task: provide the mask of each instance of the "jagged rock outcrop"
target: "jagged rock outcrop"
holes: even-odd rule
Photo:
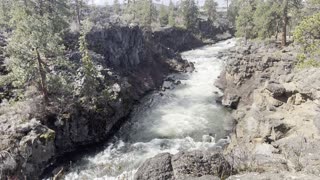
[[[186,30],[187,29],[175,28],[168,28],[158,31],[153,32],[153,37],[155,41],[155,42],[159,42],[160,48],[164,48],[162,47],[168,48],[174,51],[175,52],[179,52],[184,51],[204,45],[204,43],[191,32]]]
[[[239,101],[237,105],[232,107],[227,103],[223,104],[234,109],[233,116],[236,122],[235,130],[231,137],[231,143],[228,147],[225,152],[227,158],[233,167],[242,175],[230,177],[229,179],[259,179],[281,177],[281,179],[291,179],[294,177],[302,179],[320,179],[320,155],[316,149],[319,148],[320,136],[319,126],[320,108],[319,104],[320,84],[319,78],[320,74],[320,70],[316,68],[302,69],[295,68],[296,58],[296,51],[294,47],[290,46],[284,49],[279,48],[274,44],[266,45],[255,42],[245,46],[238,46],[226,53],[227,59],[226,70],[222,73],[218,82],[216,83],[224,92],[223,102],[230,102],[234,102],[235,97],[239,97]]]
[[[167,153],[160,154],[154,157],[147,160],[139,169],[135,175],[135,180],[174,180],[191,179],[195,180],[216,179],[221,179],[218,177],[224,177],[228,175],[228,173],[232,171],[230,166],[223,156],[219,151],[198,151],[184,152],[180,152],[174,155]]]

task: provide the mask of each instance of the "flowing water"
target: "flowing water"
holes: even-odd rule
[[[227,40],[216,44],[193,50],[182,53],[183,58],[195,64],[195,72],[184,74],[174,74],[170,77],[181,81],[181,84],[170,90],[163,92],[155,92],[144,98],[140,104],[134,110],[128,122],[124,125],[110,142],[106,145],[104,150],[94,155],[88,155],[72,165],[71,172],[66,175],[65,179],[69,180],[90,179],[126,179],[131,180],[141,163],[148,158],[152,157],[161,152],[169,152],[174,154],[180,151],[214,148],[220,144],[214,141],[220,138],[224,135],[223,125],[228,117],[228,112],[214,101],[222,93],[214,86],[214,82],[219,75],[223,67],[223,60],[217,57],[219,51],[223,51],[235,45],[234,40]]]

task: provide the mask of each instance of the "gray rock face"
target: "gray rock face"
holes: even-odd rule
[[[169,180],[174,179],[174,175],[172,166],[171,161],[171,154],[167,153],[162,153],[164,154],[159,154],[156,156],[144,162],[144,164],[140,167],[138,171],[135,175],[135,179],[138,180]]]
[[[106,30],[99,30],[93,31],[87,35],[86,39],[88,40],[89,48],[95,52],[103,56],[105,60],[104,63],[115,68],[128,69],[133,68],[140,64],[143,60],[146,53],[145,49],[147,49],[145,42],[143,33],[140,28],[136,26],[131,28],[129,27],[112,27]]]
[[[315,68],[305,69],[295,69],[294,65],[296,61],[296,50],[292,47],[288,47],[284,50],[277,48],[274,44],[268,45],[256,43],[251,43],[247,46],[243,46],[232,49],[224,55],[228,57],[226,69],[220,76],[220,80],[216,83],[224,91],[223,104],[229,108],[232,97],[241,97],[237,107],[233,112],[233,116],[236,122],[236,126],[231,136],[231,142],[225,151],[226,157],[233,168],[244,175],[236,175],[229,178],[230,180],[239,179],[320,179],[319,166],[320,161],[319,154],[315,149],[318,145],[320,137],[319,124],[319,116],[320,108],[319,104],[320,84],[319,78],[320,74],[320,70]],[[264,173],[249,173],[247,172],[266,172]]]
[[[190,177],[201,177],[207,175],[213,175],[217,176],[222,177],[227,174],[231,171],[231,168],[227,161],[224,159],[223,155],[217,152],[214,152],[193,151],[189,152],[181,152],[173,156],[172,161],[172,165],[175,176],[178,179],[184,179]]]
[[[152,179],[189,179],[195,180],[216,179],[220,179],[217,177],[224,177],[228,175],[231,171],[231,167],[220,152],[210,151],[193,151],[189,152],[181,152],[175,155],[171,155],[167,153],[158,155],[153,158],[147,160],[139,169],[135,175],[135,179],[143,180]]]
[[[12,172],[18,172],[7,177],[9,178],[18,178],[21,176],[36,178],[38,177],[34,175],[33,171],[38,171],[42,169],[46,166],[48,161],[55,155],[54,141],[55,137],[55,132],[43,125],[39,122],[34,119],[29,122],[25,124],[18,124],[14,127],[6,127],[6,134],[1,134],[0,139],[0,161],[1,163],[0,168],[3,173]],[[14,134],[15,138],[6,136],[10,134]]]
[[[267,87],[266,88],[271,94],[274,97],[279,97],[283,96],[286,92],[286,90],[283,85],[278,84],[274,83],[268,83]]]
[[[305,174],[299,173],[291,173],[287,172],[275,173],[270,173],[266,172],[268,173],[250,173],[239,175],[235,175],[228,178],[226,179],[229,180],[270,180],[268,179],[273,180],[294,180],[298,179],[305,180],[316,180],[320,179],[318,176]]]
[[[236,109],[240,100],[240,97],[237,95],[231,94],[227,94],[222,100],[222,105],[227,106],[225,107],[229,107],[233,109]]]

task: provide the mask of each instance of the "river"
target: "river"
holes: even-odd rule
[[[66,180],[108,179],[107,180],[119,179],[131,180],[141,163],[148,158],[152,157],[161,152],[169,152],[173,154],[181,151],[185,151],[197,149],[209,149],[219,145],[216,141],[225,136],[224,123],[229,117],[229,112],[215,102],[217,98],[221,93],[218,88],[214,86],[214,82],[218,77],[224,65],[224,61],[218,58],[218,53],[234,46],[236,40],[226,40],[216,44],[181,53],[183,58],[195,64],[195,71],[191,73],[179,74],[172,74],[170,77],[181,81],[181,84],[172,89],[161,92],[154,92],[144,98],[140,104],[135,107],[129,119],[118,132],[113,139],[106,144],[104,150],[92,155],[88,155],[72,165],[71,170],[65,177]]]

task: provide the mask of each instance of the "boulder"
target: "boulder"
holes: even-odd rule
[[[172,157],[172,165],[175,176],[178,179],[184,179],[190,177],[200,177],[208,175],[218,176],[221,177],[231,172],[231,167],[220,152],[210,151],[192,151],[190,152],[181,152],[177,154]]]
[[[266,90],[268,90],[274,98],[275,97],[279,97],[283,96],[286,92],[286,90],[283,85],[282,85],[275,83],[268,83],[267,87],[266,85]]]
[[[167,180],[173,179],[178,180],[182,179],[195,180],[207,180],[220,179],[217,177],[224,177],[228,175],[231,171],[231,167],[222,154],[218,151],[205,151],[195,150],[197,151],[184,152],[180,152],[174,155],[167,153],[160,154],[156,156],[145,161],[140,167],[135,175],[135,180],[158,180],[163,179]]]
[[[227,94],[223,97],[222,101],[222,105],[227,106],[225,107],[229,107],[233,109],[236,109],[239,103],[240,99],[240,97],[238,95],[234,94]]]
[[[141,167],[140,167],[135,175],[134,179],[137,180],[172,180],[174,179],[174,175],[173,170],[171,163],[171,155],[168,153],[157,154],[156,156],[145,161]]]

